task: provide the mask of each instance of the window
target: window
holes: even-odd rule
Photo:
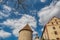
[[[54,20],[57,21],[57,19]]]
[[[54,40],[56,39],[51,39]]]
[[[60,29],[60,26],[59,27]]]
[[[58,22],[55,23],[58,24]]]
[[[52,28],[55,29],[55,27]]]
[[[52,22],[51,22],[52,24],[54,23]]]
[[[59,38],[55,38],[58,40],[59,40]]]
[[[57,31],[54,31],[55,35],[59,34],[57,32]]]

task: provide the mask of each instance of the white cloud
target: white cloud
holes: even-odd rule
[[[0,30],[0,37],[2,38],[6,38],[12,35],[10,34],[12,33],[6,32],[4,30]]]
[[[8,5],[3,5],[3,9],[10,12],[12,10],[11,7],[7,6]]]
[[[16,11],[13,13],[16,15],[24,15]]]
[[[17,38],[19,35],[19,33],[20,29],[18,28],[16,29],[15,29],[11,32],[13,32],[13,36],[14,34]]]
[[[32,13],[32,15],[36,15],[37,11],[38,10],[30,10],[30,13]]]
[[[2,24],[6,25],[11,26],[10,28],[14,29],[13,32],[14,35],[17,36],[19,35],[17,35],[18,33],[27,23],[32,27],[36,28],[36,21],[34,17],[29,15],[23,15],[20,19],[12,20],[14,19],[9,19],[3,22]]]
[[[10,7],[6,5],[3,5],[3,10],[0,11],[0,19],[2,19],[10,16],[11,14],[11,10],[16,10],[15,9]],[[22,14],[17,11],[14,12],[15,11],[13,11],[16,16],[17,15],[24,15]]]
[[[40,16],[39,22],[43,25],[45,25],[52,17],[57,16],[55,17],[60,17],[60,4],[59,6],[60,2],[60,1],[55,2],[57,3],[51,3],[50,6],[45,7],[38,12],[39,18]]]
[[[40,0],[41,2],[45,2],[47,0]]]
[[[33,35],[35,35],[39,33],[34,29],[32,29],[33,33]]]
[[[6,5],[2,5],[4,6],[2,8],[4,9],[0,11],[0,19],[2,19],[6,17],[9,17],[10,13],[12,9],[12,8]]]
[[[6,14],[0,11],[0,19],[4,17],[8,17],[9,15],[10,14]]]
[[[36,34],[37,34],[39,33],[34,30],[33,33],[33,40],[35,40]]]
[[[34,30],[33,35],[39,34],[35,31]]]
[[[43,32],[44,28],[43,29],[42,27],[41,32]]]
[[[3,0],[0,0],[1,3]]]

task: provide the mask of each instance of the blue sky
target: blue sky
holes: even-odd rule
[[[29,5],[25,8],[27,9],[23,9],[21,6],[21,4],[19,4],[21,8],[19,10],[18,5],[16,2],[18,0],[1,0],[0,3],[0,40],[18,40],[18,31],[20,30],[28,23],[31,27],[34,32],[33,35],[35,38],[35,34],[38,33],[39,37],[40,37],[42,33],[43,27],[48,21],[49,20],[54,16],[59,16],[60,18],[59,14],[60,15],[59,11],[60,13],[59,9],[60,9],[59,3],[60,1],[54,0],[56,1],[52,0],[25,0],[27,1],[23,2],[23,6],[24,4]],[[53,12],[50,10],[54,9],[54,11]],[[53,2],[52,3],[52,1],[53,1]],[[16,4],[15,5],[15,3],[16,3]],[[57,6],[57,7],[56,8],[56,6]],[[58,6],[59,6],[59,7],[58,8]],[[18,8],[18,9],[17,10],[17,8]],[[51,12],[51,13],[50,14],[50,12]],[[49,15],[48,16],[48,14],[49,14]],[[5,36],[4,37],[4,35],[5,35]]]

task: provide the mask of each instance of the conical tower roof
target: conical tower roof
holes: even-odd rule
[[[26,30],[33,32],[32,31],[32,30],[28,24],[24,27],[24,28],[19,31]]]

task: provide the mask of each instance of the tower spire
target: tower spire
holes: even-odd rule
[[[26,30],[33,32],[32,31],[32,30],[28,24],[24,27],[24,28],[19,31]]]

